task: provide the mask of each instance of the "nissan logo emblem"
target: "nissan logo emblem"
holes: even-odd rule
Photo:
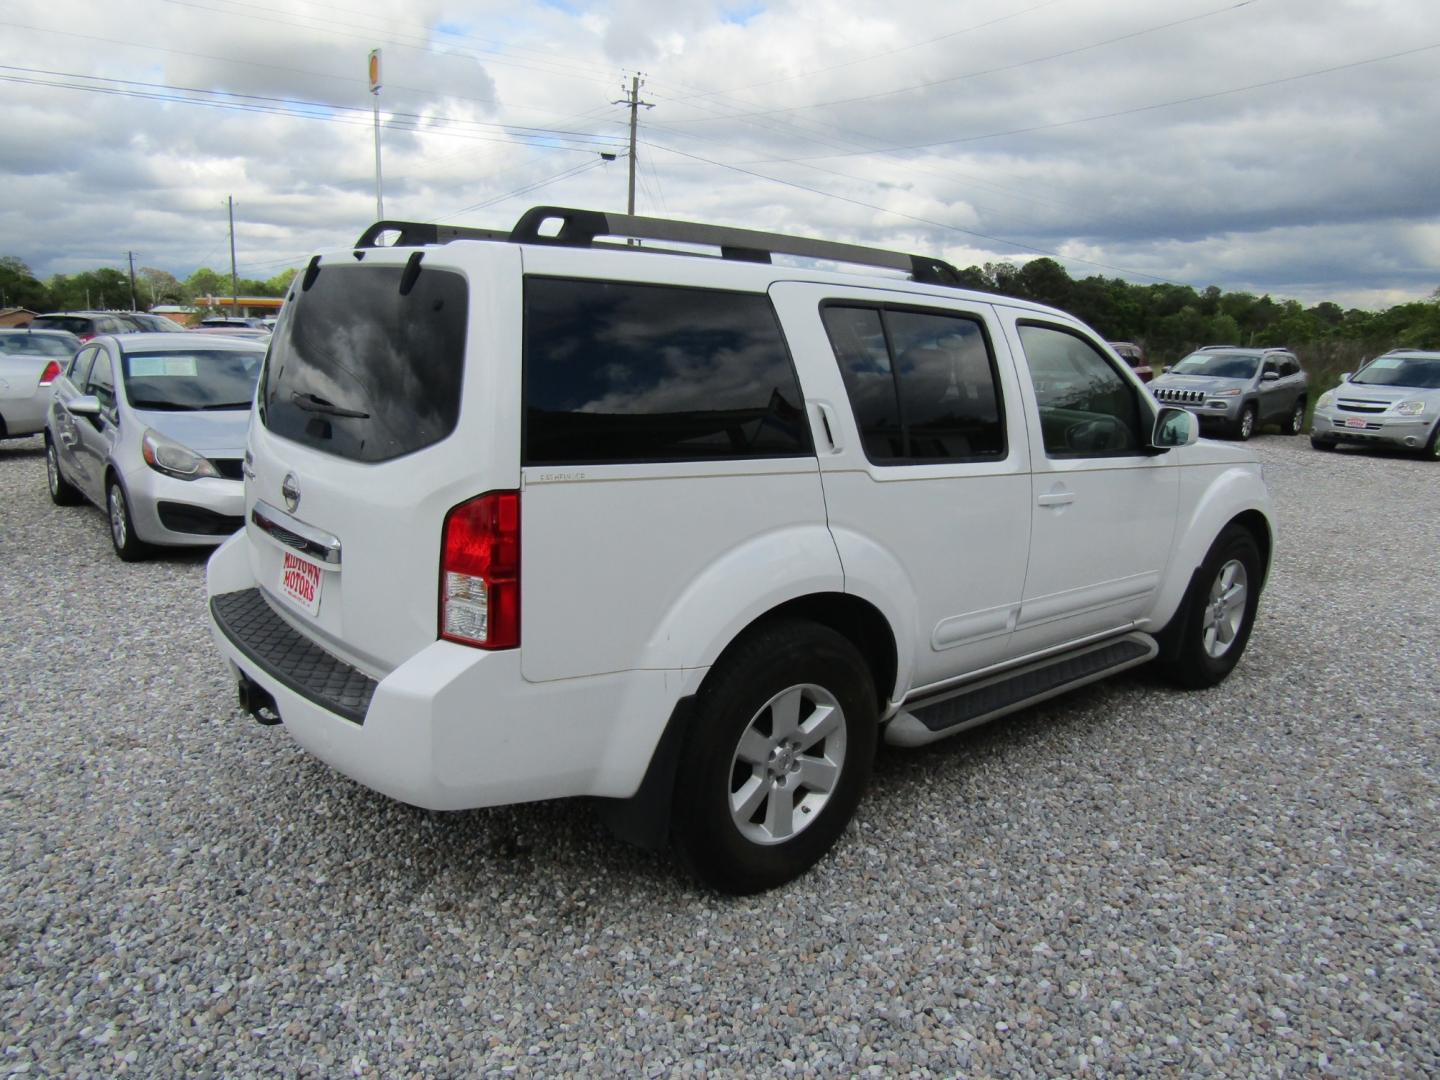
[[[300,499],[300,489],[298,481],[294,473],[287,473],[281,484],[281,494],[288,509],[293,512],[297,509]]]

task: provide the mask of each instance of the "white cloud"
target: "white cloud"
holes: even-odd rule
[[[757,4],[703,0],[561,0],[524,6],[455,0],[312,2],[14,0],[0,57],[6,123],[0,130],[0,254],[17,254],[43,275],[122,263],[127,250],[178,275],[227,261],[225,197],[235,196],[241,273],[268,277],[314,248],[348,244],[374,217],[373,149],[364,63],[369,48],[384,49],[386,216],[503,226],[536,202],[623,208],[626,162],[602,165],[596,151],[624,143],[627,112],[614,102],[629,71],[645,71],[638,210],[939,253],[963,264],[1056,252],[1077,276],[1095,272],[1362,304],[1428,296],[1440,282],[1439,105],[1433,74],[1440,49],[1362,62],[1440,44],[1440,8],[1428,0],[1251,0],[1193,0],[1161,6],[1139,0],[1003,0],[1003,6],[825,0]],[[227,110],[179,102],[170,86],[230,93]],[[321,103],[320,119],[301,117],[299,102]]]

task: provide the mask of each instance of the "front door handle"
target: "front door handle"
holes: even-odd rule
[[[1075,497],[1073,492],[1065,491],[1053,491],[1049,493],[1040,495],[1037,500],[1038,504],[1043,507],[1057,507],[1072,504]]]

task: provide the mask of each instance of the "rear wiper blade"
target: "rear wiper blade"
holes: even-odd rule
[[[347,418],[364,419],[370,418],[370,414],[366,412],[344,408],[336,405],[312,393],[306,393],[292,392],[291,399],[296,406],[307,411]]]

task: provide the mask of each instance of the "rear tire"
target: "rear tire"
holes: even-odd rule
[[[832,847],[852,817],[870,773],[877,741],[877,698],[867,663],[850,641],[827,626],[789,618],[760,627],[734,645],[711,670],[701,690],[679,763],[672,816],[672,840],[678,856],[703,883],[718,891],[740,895],[771,889],[803,874]]]
[[[1242,526],[1230,525],[1218,536],[1195,575],[1180,609],[1170,623],[1158,636],[1161,646],[1159,669],[1170,682],[1187,689],[1209,688],[1224,680],[1239,661],[1252,630],[1262,584],[1263,562],[1254,536]]]
[[[70,506],[78,504],[82,497],[80,491],[66,480],[60,470],[57,450],[47,433],[45,440],[45,446],[48,490],[53,503],[60,506]]]
[[[1296,403],[1283,425],[1282,430],[1285,435],[1293,436],[1300,434],[1303,429],[1307,400],[1301,397]]]
[[[149,552],[149,547],[136,536],[127,496],[118,480],[111,479],[107,486],[106,506],[109,518],[112,543],[116,554],[122,561],[133,562],[144,559]]]

